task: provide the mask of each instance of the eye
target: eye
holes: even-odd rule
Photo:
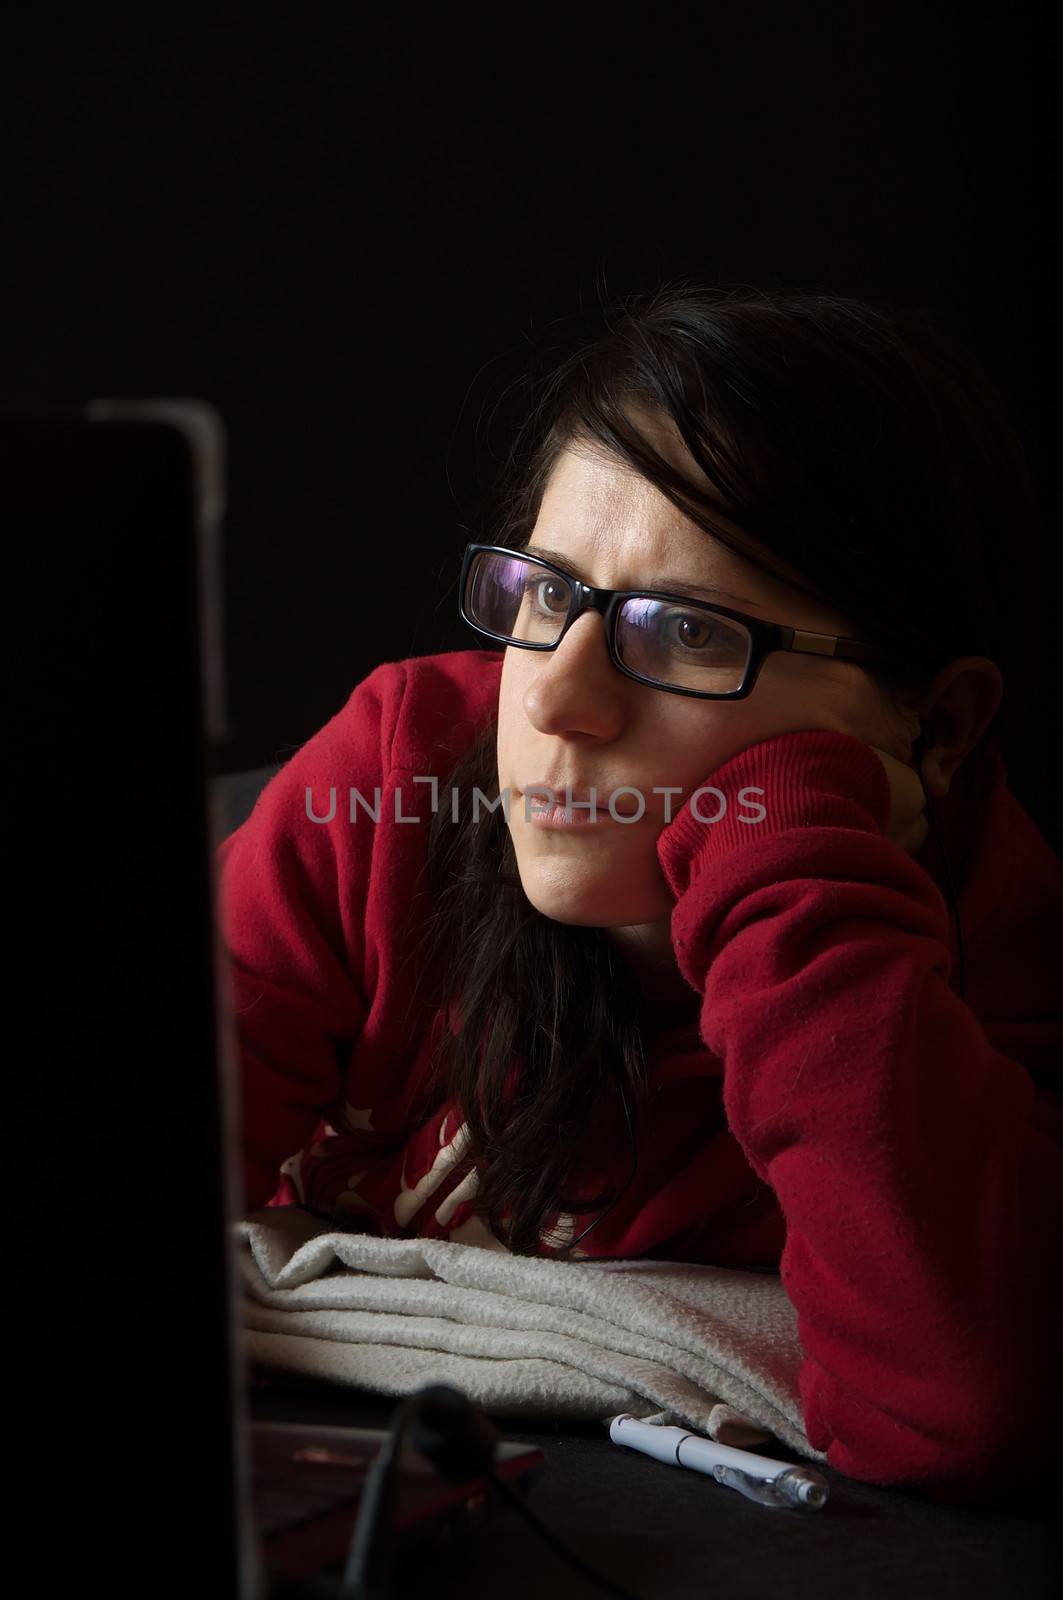
[[[560,579],[552,577],[534,579],[531,586],[533,602],[542,612],[552,615],[562,615],[567,612],[570,600],[570,587]]]
[[[682,612],[675,612],[668,618],[668,629],[674,641],[685,648],[693,650],[702,650],[716,642],[717,631],[711,619],[698,613]]]

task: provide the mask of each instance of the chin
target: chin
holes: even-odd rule
[[[567,925],[609,928],[634,926],[659,920],[671,913],[673,901],[660,875],[647,873],[645,882],[636,882],[634,873],[604,875],[578,872],[568,863],[518,862],[521,883],[528,900],[544,916]]]

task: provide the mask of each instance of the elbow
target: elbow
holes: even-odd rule
[[[1005,1506],[1034,1499],[1049,1476],[1049,1453],[1062,1416],[1057,1381],[1032,1394],[1030,1386],[1006,1383],[951,1397],[940,1390],[928,1392],[918,1420],[904,1419],[884,1406],[855,1396],[812,1386],[806,1409],[806,1430],[813,1447],[825,1451],[828,1464],[846,1476],[869,1485],[902,1490],[944,1505],[979,1507]]]
[[[1014,1436],[1001,1436],[977,1427],[947,1436],[896,1424],[880,1426],[876,1432],[850,1437],[836,1437],[826,1446],[827,1463],[848,1477],[871,1486],[901,1490],[947,1506],[990,1507],[1023,1496],[1022,1484],[1029,1484],[1029,1468],[1024,1464],[1021,1480],[1015,1473]]]

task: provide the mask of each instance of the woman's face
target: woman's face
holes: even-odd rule
[[[674,901],[657,861],[656,840],[666,823],[666,796],[652,790],[671,786],[671,814],[731,756],[773,735],[804,729],[836,729],[890,749],[903,739],[903,725],[872,678],[854,663],[789,652],[769,654],[749,697],[731,702],[698,699],[643,686],[616,670],[608,657],[602,617],[585,612],[552,653],[506,647],[501,679],[497,749],[500,789],[510,791],[509,825],[523,888],[537,910],[562,923],[630,929],[669,917]],[[584,581],[599,588],[678,590],[687,584],[718,590],[721,604],[766,620],[834,634],[860,636],[850,620],[782,580],[768,576],[690,522],[648,481],[586,446],[575,446],[557,458],[527,550],[560,557]],[[525,787],[548,782],[596,792],[600,822],[565,831],[548,828],[526,817]],[[608,795],[627,785],[646,800],[639,820],[618,823],[608,817]],[[639,418],[657,448],[690,473],[693,465],[665,424]],[[709,815],[718,803],[708,795],[702,803]]]

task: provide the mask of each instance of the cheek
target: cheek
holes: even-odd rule
[[[496,734],[496,755],[499,781],[502,785],[507,781],[509,744],[507,727],[500,708]]]
[[[763,683],[764,730],[758,737],[767,738],[773,733],[806,728],[822,728],[842,732],[888,749],[904,741],[905,718],[887,698],[876,680],[856,663],[808,658],[798,664],[800,658],[793,656],[773,658],[764,666],[775,665],[777,671]]]
[[[856,664],[788,653],[778,653],[767,658],[748,702],[743,722],[747,746],[786,732],[817,728],[845,730],[868,719],[870,708],[881,705],[867,676]]]
[[[513,757],[518,754],[521,740],[527,738],[528,721],[523,708],[523,686],[518,673],[510,670],[509,665],[512,655],[511,651],[504,661],[500,683],[498,704],[497,741],[500,781],[505,782],[510,771]]]
[[[755,698],[713,705],[677,719],[665,738],[654,739],[654,768],[660,773],[651,780],[662,785],[681,786],[684,795],[672,799],[673,814],[684,798],[739,752],[767,736],[767,727],[774,715],[762,704],[755,703]]]

